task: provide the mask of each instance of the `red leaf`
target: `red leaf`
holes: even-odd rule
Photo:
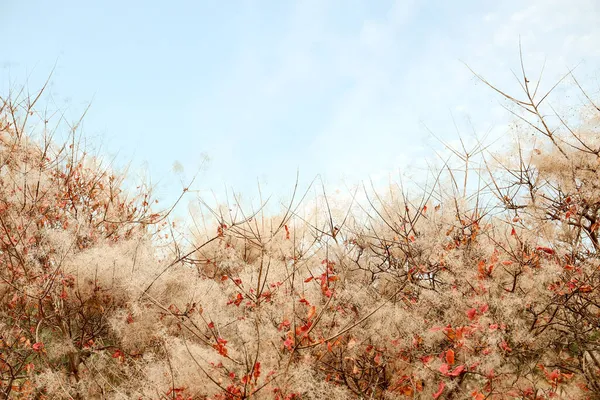
[[[467,368],[463,365],[456,367],[453,371],[448,374],[450,376],[456,377],[460,375],[460,374]]]
[[[500,346],[503,350],[507,352],[511,352],[512,350],[509,346],[507,342],[506,341],[502,341],[500,344]]]
[[[447,375],[448,375],[449,371],[449,365],[445,363],[444,363],[440,366],[439,370],[442,374]]]
[[[466,314],[470,320],[474,320],[476,316],[477,312],[478,311],[474,308],[470,308],[472,309],[467,310]]]
[[[374,362],[378,365],[380,365],[382,360],[382,358],[381,353],[377,353],[374,358]]]
[[[112,355],[112,358],[124,359],[124,353],[119,349],[117,349],[117,351],[116,349]]]
[[[311,276],[307,278],[303,281],[306,283],[307,283],[313,280],[314,278],[315,277]]]
[[[278,330],[280,331],[285,328],[289,328],[291,324],[289,320],[288,319],[284,319],[281,323],[280,325],[279,323]]]
[[[556,369],[549,373],[548,373],[544,371],[544,372],[546,376],[549,381],[554,381],[559,379],[561,375],[559,370],[557,369]]]
[[[433,398],[436,399],[440,397],[443,392],[445,387],[445,383],[442,381],[443,382],[439,382],[438,389],[438,391],[433,394]]]
[[[463,364],[455,368],[454,370],[450,371],[450,368],[448,364],[445,363],[440,366],[439,371],[446,376],[455,377],[459,376],[466,368]]]
[[[32,345],[33,350],[37,352],[39,352],[43,350],[44,348],[44,344],[40,342],[37,342]]]
[[[261,372],[260,367],[261,369],[261,364],[260,362],[256,362],[254,366],[253,373],[254,378],[256,379],[260,376]]]
[[[219,337],[218,339],[217,337],[217,344],[213,345],[213,347],[219,354],[223,356],[227,356],[228,352],[226,347],[224,346],[227,344],[227,340],[224,339]]]
[[[283,343],[285,347],[286,348],[291,351],[293,347],[293,341],[289,336]]]
[[[183,387],[181,388],[170,388],[166,393],[167,396],[169,396],[174,393],[177,394],[184,392],[185,389]],[[182,398],[181,396],[177,396],[176,399]]]
[[[243,297],[241,293],[238,293],[234,302],[235,305],[238,306],[240,305],[243,299]]]
[[[536,250],[545,252],[547,254],[552,255],[556,252],[552,249],[547,247],[539,246],[535,248],[537,249]]]

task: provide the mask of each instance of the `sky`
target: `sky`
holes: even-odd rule
[[[0,0],[0,94],[5,95],[9,89],[25,84],[30,90],[39,88],[54,68],[46,100],[73,121],[91,104],[82,126],[83,134],[107,155],[148,173],[165,202],[174,200],[184,181],[200,170],[195,187],[200,195],[223,197],[224,187],[256,197],[258,182],[264,195],[284,196],[292,191],[298,170],[302,187],[319,174],[330,188],[344,188],[369,179],[379,184],[393,175],[417,172],[440,145],[430,132],[450,142],[458,140],[456,125],[461,134],[504,136],[510,119],[498,96],[474,77],[465,64],[509,92],[519,92],[512,72],[519,69],[519,39],[528,71],[536,76],[545,62],[544,82],[547,87],[576,65],[576,75],[593,94],[600,92],[600,2],[596,0],[414,1],[410,0],[204,1],[118,1],[86,2],[71,0]]]

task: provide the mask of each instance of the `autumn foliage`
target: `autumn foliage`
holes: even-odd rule
[[[61,399],[351,399],[355,398],[514,399],[600,399],[600,131],[600,109],[582,92],[586,101],[576,122],[547,117],[550,97],[536,92],[523,74],[524,101],[496,89],[522,116],[515,129],[522,138],[508,154],[489,154],[482,143],[450,160],[420,190],[395,185],[383,195],[365,190],[362,203],[355,194],[347,204],[334,203],[322,187],[314,201],[296,191],[278,215],[267,214],[263,208],[247,209],[235,201],[214,209],[201,202],[188,230],[179,231],[168,211],[157,211],[148,186],[124,185],[124,178],[81,149],[75,129],[60,145],[50,120],[36,111],[36,99],[7,97],[0,102],[0,389],[4,398]],[[450,163],[463,160],[462,169]]]

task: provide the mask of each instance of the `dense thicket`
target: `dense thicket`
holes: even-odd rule
[[[454,151],[462,167],[450,160],[420,192],[397,186],[382,194],[365,191],[362,203],[335,204],[323,193],[309,208],[303,196],[296,194],[278,216],[244,209],[235,202],[194,217],[191,231],[179,237],[167,212],[153,212],[150,191],[142,184],[135,193],[124,189],[123,178],[80,149],[74,132],[61,146],[52,137],[51,121],[36,112],[35,102],[28,98],[6,98],[0,102],[0,387],[5,398],[68,399],[201,399],[402,398],[489,399],[600,398],[600,273],[598,229],[600,225],[600,110],[587,96],[575,127],[557,115],[547,118],[548,96],[537,94],[523,75],[524,100],[506,96],[522,117],[516,131],[528,137],[507,154],[487,154],[482,143],[472,151]],[[27,128],[39,134],[34,141]]]

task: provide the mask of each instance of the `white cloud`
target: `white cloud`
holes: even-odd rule
[[[330,100],[311,126],[316,132],[299,131],[294,134],[310,136],[310,145],[276,149],[296,157],[304,173],[324,173],[332,182],[344,176],[347,182],[373,176],[386,176],[397,167],[415,166],[434,153],[427,146],[440,146],[429,138],[425,125],[441,137],[456,137],[451,109],[463,133],[473,130],[482,135],[495,125],[497,134],[506,125],[508,115],[499,105],[499,97],[475,79],[461,61],[467,64],[493,82],[513,93],[519,90],[511,71],[519,68],[518,44],[521,39],[528,71],[536,75],[546,59],[545,88],[550,87],[559,76],[582,60],[587,60],[578,70],[588,82],[600,57],[600,15],[598,3],[592,0],[557,1],[539,0],[524,3],[515,0],[495,3],[484,2],[487,8],[472,10],[469,2],[457,3],[448,15],[442,15],[446,10],[429,8],[422,2],[396,1],[383,16],[348,21],[340,14],[346,5],[315,1],[299,2],[280,37],[269,39],[270,50],[266,56],[258,56],[256,43],[249,42],[222,96],[233,109],[244,109],[235,125],[243,137],[244,130],[253,131],[266,147],[276,134],[266,128],[280,112],[295,118],[304,114],[294,112],[293,108],[320,101],[323,96]],[[290,175],[295,172],[296,165],[289,165]],[[272,176],[283,171],[265,172]]]

